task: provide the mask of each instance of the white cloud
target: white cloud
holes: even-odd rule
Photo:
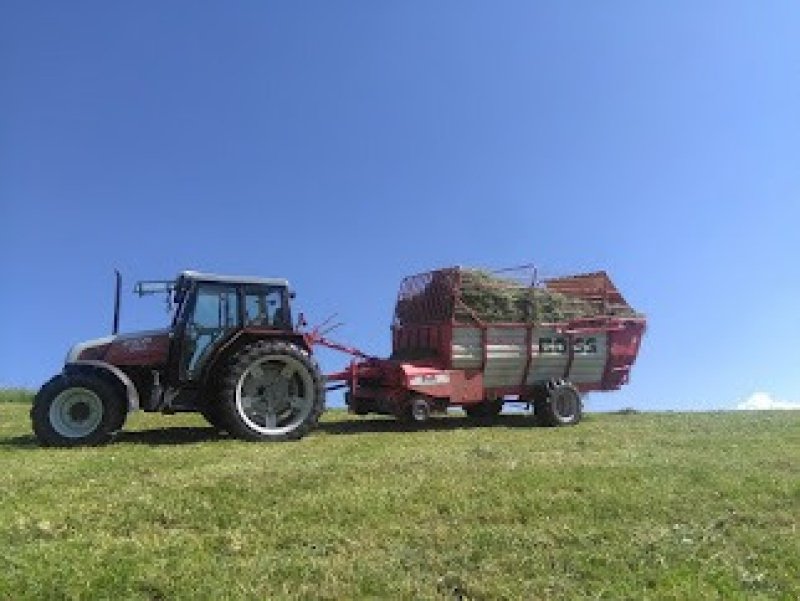
[[[800,410],[800,402],[796,401],[789,401],[774,399],[769,393],[763,392],[755,392],[746,399],[737,405],[737,409],[742,410]]]

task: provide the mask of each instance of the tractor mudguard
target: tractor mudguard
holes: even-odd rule
[[[63,370],[64,374],[77,373],[84,371],[101,371],[114,378],[117,383],[121,384],[125,388],[128,405],[128,413],[140,409],[140,401],[138,392],[132,380],[121,369],[116,366],[106,362],[97,360],[77,360],[65,364]]]

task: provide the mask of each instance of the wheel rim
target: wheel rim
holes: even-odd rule
[[[75,387],[67,389],[57,395],[50,406],[49,415],[51,425],[58,434],[66,438],[81,438],[89,435],[96,430],[102,421],[103,413],[103,406],[102,401],[96,393],[86,388]]]
[[[411,410],[411,414],[413,419],[418,422],[422,422],[427,420],[430,416],[430,408],[427,401],[418,399],[412,403]]]
[[[552,402],[556,415],[562,419],[566,420],[573,419],[576,415],[578,411],[578,399],[571,389],[562,389],[555,392],[554,398]]]
[[[239,378],[236,389],[236,408],[239,415],[249,428],[264,435],[277,435],[290,432],[302,424],[311,412],[315,402],[315,390],[313,378],[304,364],[291,356],[275,354],[263,357],[252,363]]]

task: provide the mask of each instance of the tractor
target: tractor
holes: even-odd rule
[[[36,395],[31,411],[32,428],[40,443],[50,446],[96,445],[110,441],[123,426],[128,413],[137,409],[168,414],[179,412],[200,412],[212,426],[244,440],[279,441],[299,439],[315,426],[325,406],[325,380],[312,353],[313,337],[300,331],[303,320],[293,323],[290,304],[294,296],[286,280],[251,277],[238,277],[183,270],[173,281],[139,281],[133,290],[140,296],[164,293],[172,314],[171,325],[166,329],[119,335],[120,276],[117,272],[113,335],[73,345],[68,354],[62,372],[45,383]]]

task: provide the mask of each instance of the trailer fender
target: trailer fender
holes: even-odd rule
[[[432,397],[441,397],[450,398],[453,391],[450,372],[446,370],[441,370],[428,367],[418,367],[411,364],[402,364],[401,367],[405,380],[404,384],[407,389],[411,391]]]
[[[116,366],[99,360],[78,360],[69,362],[65,365],[63,370],[65,374],[70,373],[78,373],[82,371],[100,371],[111,377],[119,384],[124,386],[126,394],[128,406],[128,413],[140,409],[140,401],[138,391],[130,378],[120,369]]]

